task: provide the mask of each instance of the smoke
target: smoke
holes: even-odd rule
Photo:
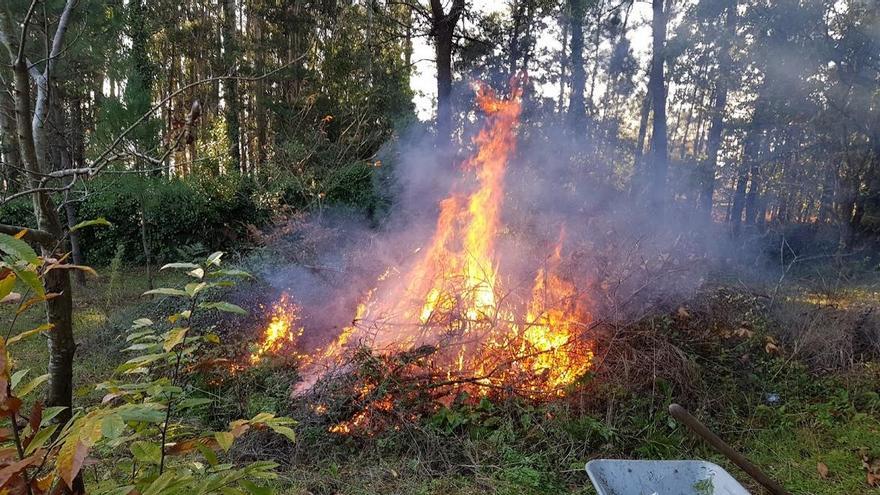
[[[527,298],[537,272],[545,266],[557,243],[562,242],[559,271],[587,301],[593,321],[628,321],[650,312],[675,307],[694,293],[704,282],[712,260],[724,257],[724,244],[709,222],[688,208],[669,206],[661,211],[648,210],[643,199],[632,195],[618,181],[615,170],[626,165],[596,161],[597,149],[589,138],[575,136],[562,125],[533,116],[519,125],[516,149],[507,164],[499,233],[495,249],[499,286],[503,288],[503,297]],[[462,170],[461,162],[474,152],[473,138],[486,121],[485,115],[476,112],[466,115],[461,149],[450,147],[439,149],[434,135],[417,126],[400,134],[378,154],[382,191],[392,199],[391,208],[376,227],[374,220],[346,209],[326,209],[307,218],[292,220],[276,249],[288,257],[290,264],[269,270],[263,276],[278,291],[287,292],[300,308],[304,333],[300,343],[305,352],[325,348],[351,325],[359,304],[379,283],[384,299],[402,297],[407,273],[435,232],[440,202],[454,191],[467,190],[475,184],[472,172]]]

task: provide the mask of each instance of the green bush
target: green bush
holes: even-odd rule
[[[29,197],[22,197],[9,202],[0,206],[0,222],[12,225],[23,226],[35,226],[35,218],[33,212],[33,205]]]
[[[92,184],[93,192],[79,208],[80,219],[104,217],[114,225],[110,228],[84,230],[82,234],[83,253],[88,263],[101,265],[111,261],[118,245],[123,245],[131,260],[144,261],[141,228],[141,218],[145,221],[152,258],[158,263],[177,257],[178,253],[189,251],[189,246],[198,245],[211,250],[238,248],[247,242],[247,224],[262,226],[268,221],[277,205],[276,201],[261,201],[262,196],[251,179],[232,176],[200,181],[126,176],[109,180],[102,180]]]
[[[378,193],[376,166],[369,162],[356,161],[336,166],[311,167],[296,173],[280,163],[269,163],[253,177],[236,175],[208,176],[187,179],[125,175],[106,175],[89,182],[84,190],[74,191],[74,196],[84,198],[78,205],[77,218],[83,220],[104,217],[113,224],[110,228],[81,230],[81,248],[87,264],[100,266],[109,264],[119,247],[123,247],[127,260],[142,264],[145,259],[141,228],[142,217],[145,222],[153,264],[158,264],[168,260],[201,255],[209,251],[239,249],[249,244],[249,225],[262,228],[276,215],[290,209],[299,211],[333,205],[341,205],[363,211],[374,218],[384,212],[388,200]],[[3,223],[25,226],[36,226],[30,198],[22,198],[0,206],[0,217]]]

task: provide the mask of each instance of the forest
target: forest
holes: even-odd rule
[[[462,494],[880,494],[880,3],[872,0],[0,0],[0,492],[12,494]],[[599,472],[609,460],[712,461],[719,472],[673,489],[643,483],[641,493],[612,486]],[[740,456],[710,441],[693,422],[702,423]],[[727,472],[740,491],[725,489]]]

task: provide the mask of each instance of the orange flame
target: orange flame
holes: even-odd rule
[[[285,292],[278,301],[274,304],[272,317],[264,332],[263,339],[250,357],[251,364],[255,364],[261,361],[266,355],[278,353],[283,347],[295,343],[305,330],[301,326],[297,328],[298,318],[298,307],[290,301],[289,295]]]
[[[530,397],[564,393],[564,389],[589,370],[593,356],[592,341],[585,334],[591,318],[585,301],[574,283],[561,275],[564,234],[560,238],[543,267],[538,267],[530,293],[517,297],[500,277],[496,245],[499,234],[507,164],[516,147],[516,127],[520,113],[520,89],[514,86],[510,99],[501,99],[485,87],[481,87],[476,98],[488,121],[473,141],[477,152],[460,166],[464,174],[450,195],[441,202],[433,236],[410,266],[394,270],[401,275],[390,280],[388,270],[359,305],[353,324],[345,328],[325,349],[311,353],[315,358],[304,363],[308,386],[315,381],[320,366],[332,364],[353,346],[365,344],[380,352],[403,352],[425,346],[436,348],[429,361],[452,382],[458,380],[467,387],[511,387]],[[344,434],[361,419],[337,426],[336,431]],[[268,327],[263,347],[271,346]]]

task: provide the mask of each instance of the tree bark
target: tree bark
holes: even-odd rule
[[[582,130],[586,123],[586,112],[584,96],[586,81],[583,53],[583,24],[585,13],[585,0],[569,0],[570,60],[570,93],[567,117],[567,123],[570,130],[575,131]]]
[[[453,0],[449,13],[445,12],[441,0],[431,0],[432,24],[431,32],[434,39],[437,74],[437,131],[438,145],[443,146],[452,143],[453,127],[452,88],[452,58],[454,35],[456,25],[464,9],[465,0]]]
[[[719,49],[718,68],[718,78],[716,84],[715,98],[713,104],[708,141],[707,157],[704,161],[702,169],[702,187],[700,195],[700,206],[707,218],[711,219],[717,162],[721,144],[724,125],[724,114],[727,102],[731,60],[730,47],[736,28],[736,18],[737,2],[734,0],[727,8],[725,24],[726,32],[722,39]]]
[[[6,91],[0,91],[0,152],[0,161],[4,162],[5,170],[5,176],[7,192],[15,192],[18,180],[22,167],[16,129],[14,101]]]
[[[663,0],[652,0],[653,17],[652,22],[652,37],[653,41],[651,71],[648,85],[652,96],[653,123],[649,165],[649,204],[653,207],[660,207],[665,198],[668,163],[667,125],[666,118],[666,91],[664,77],[666,31],[666,16],[664,9]]]
[[[630,187],[630,192],[631,196],[636,197],[644,191],[645,174],[646,175],[643,157],[649,117],[651,112],[652,98],[650,85],[646,91],[641,106],[640,119],[635,149],[634,151],[633,172]]]
[[[240,141],[240,129],[238,91],[238,83],[236,79],[231,78],[224,80],[224,109],[226,124],[226,133],[229,144],[230,170],[245,173],[241,164]],[[223,0],[222,41],[223,52],[226,69],[228,74],[232,74],[235,70],[237,52],[236,35],[236,13],[235,0]]]
[[[63,49],[63,41],[76,0],[67,0],[56,29],[43,74],[24,57],[24,49],[13,61],[13,70],[16,125],[22,161],[27,171],[31,188],[39,188],[43,171],[52,169],[45,164],[47,157],[47,135],[45,127],[48,117],[48,102],[52,71]],[[62,424],[72,418],[73,362],[76,347],[72,327],[72,293],[68,270],[52,270],[44,277],[44,285],[47,292],[60,294],[46,301],[46,313],[48,322],[53,324],[53,330],[48,334],[49,360],[48,366],[49,378],[46,405],[66,407],[57,417]],[[38,230],[46,232],[54,238],[57,246],[63,238],[62,225],[53,201],[47,192],[36,191],[32,196]],[[42,255],[46,257],[53,257],[58,255],[50,244],[41,244]],[[37,91],[33,112],[31,108],[31,78]],[[1,37],[8,41],[10,34],[2,28],[12,23],[6,22],[0,25]]]

